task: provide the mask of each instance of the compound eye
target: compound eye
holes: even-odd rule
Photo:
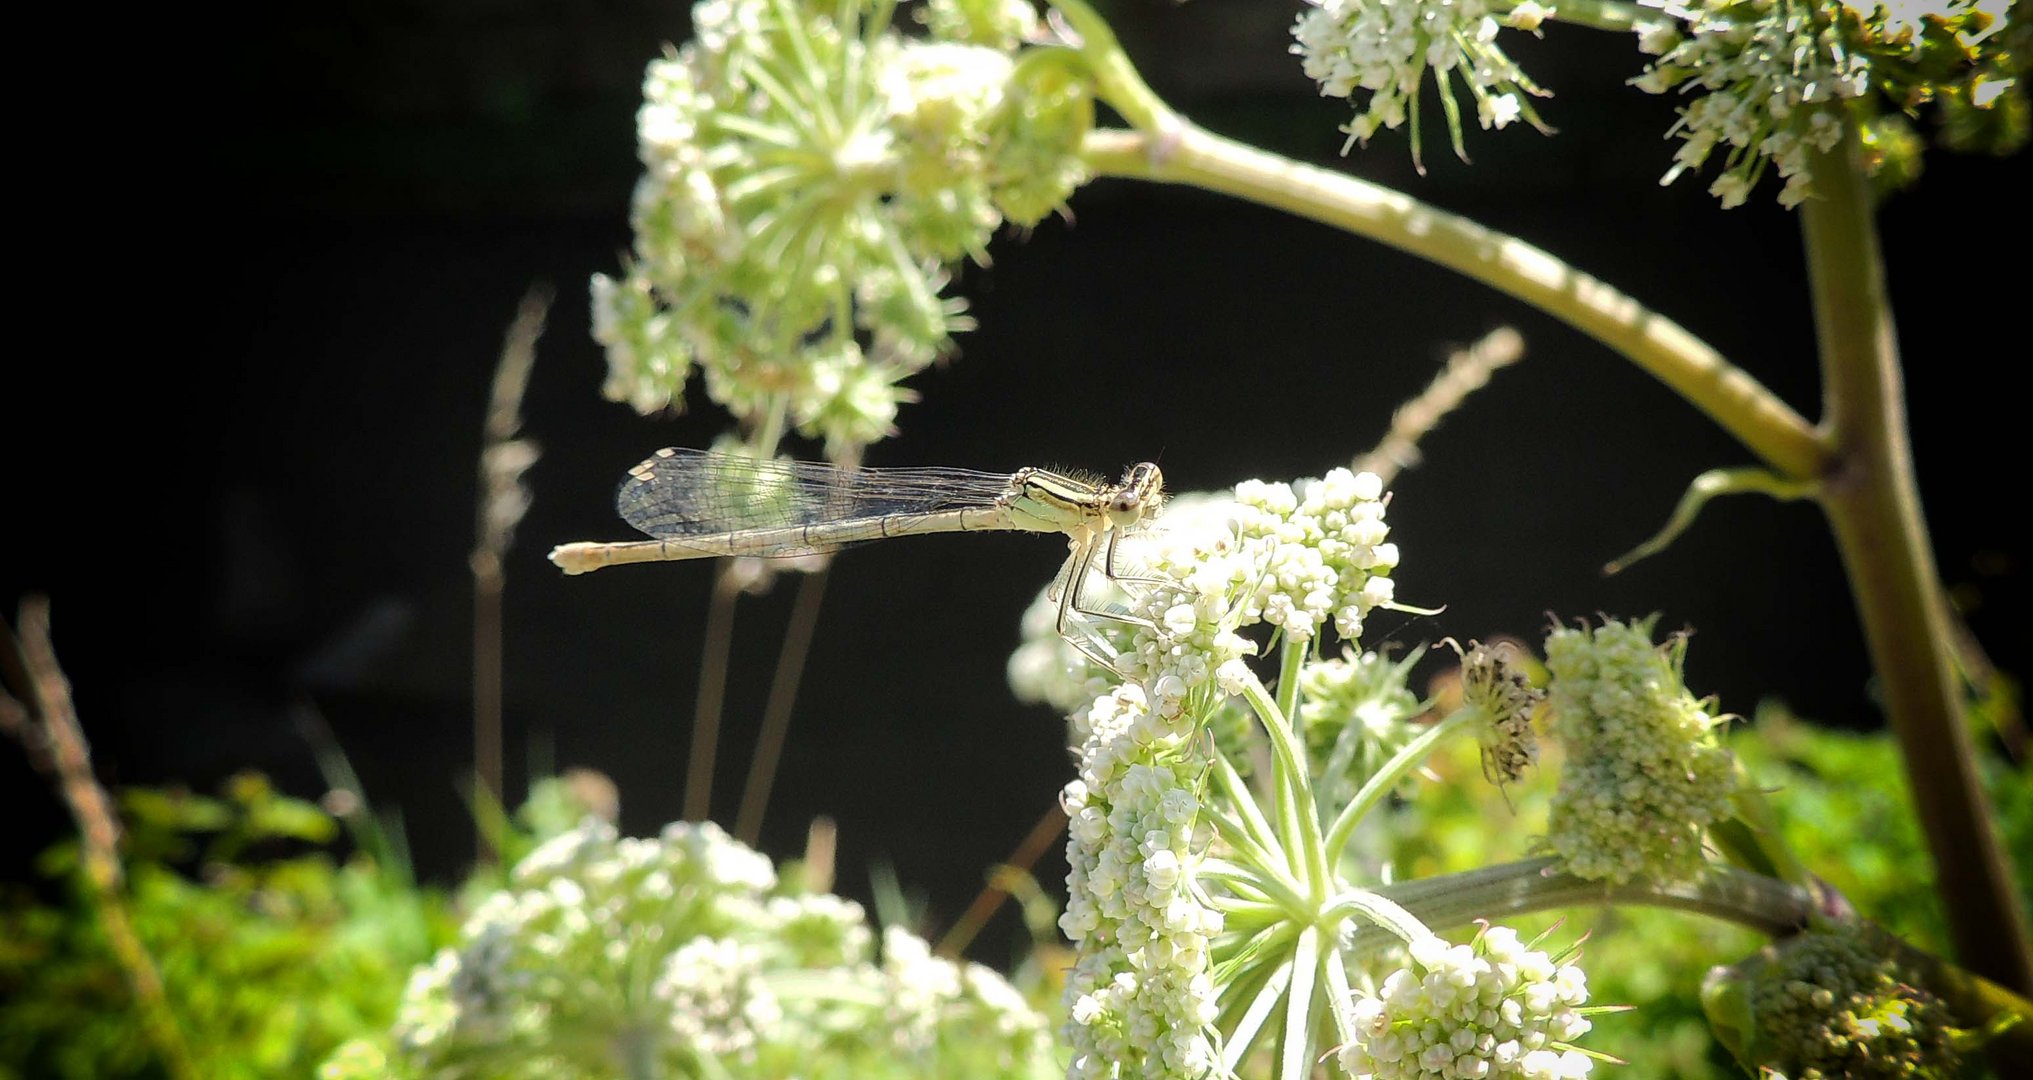
[[[1140,497],[1130,492],[1120,492],[1111,500],[1110,507],[1113,512],[1120,514],[1125,514],[1135,511],[1141,504]]]

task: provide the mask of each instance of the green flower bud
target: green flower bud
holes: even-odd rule
[[[1713,969],[1703,983],[1702,1002],[1719,1037],[1748,1070],[1778,1073],[1796,1080],[1843,1077],[1890,1080],[1955,1075],[1960,1065],[1960,1047],[1967,1033],[1953,1026],[1949,1008],[1913,980],[1890,955],[1885,934],[1867,927],[1830,925],[1775,943],[1741,964]]]
[[[1621,883],[1640,876],[1666,882],[1690,879],[1701,871],[1703,829],[1729,815],[1734,781],[1732,759],[1717,737],[1723,720],[1686,690],[1682,675],[1684,637],[1661,649],[1651,643],[1652,618],[1633,624],[1610,619],[1597,628],[1555,628],[1546,639],[1553,732],[1565,751],[1565,762],[1550,812],[1546,843],[1575,875]]]

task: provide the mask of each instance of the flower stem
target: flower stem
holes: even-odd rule
[[[1094,174],[1186,184],[1271,206],[1373,239],[1457,271],[1526,302],[1586,332],[1655,376],[1721,425],[1779,473],[1799,479],[1820,475],[1826,452],[1813,427],[1798,412],[1693,334],[1605,283],[1581,273],[1538,248],[1395,191],[1347,175],[1295,162],[1216,135],[1176,117],[1161,133],[1101,129],[1088,135],[1082,155]]]
[[[1319,927],[1309,926],[1300,933],[1292,962],[1292,981],[1286,1000],[1286,1023],[1281,1044],[1279,1077],[1283,1080],[1304,1080],[1311,1075],[1314,1054],[1313,1025],[1314,981],[1319,972],[1321,945]]]
[[[1326,849],[1330,860],[1337,860],[1364,815],[1429,755],[1439,743],[1465,726],[1478,721],[1489,723],[1489,713],[1480,707],[1464,706],[1431,726],[1404,747],[1365,781],[1362,787],[1337,816],[1327,834]]]
[[[1434,934],[1425,921],[1379,891],[1356,889],[1334,896],[1322,909],[1322,919],[1339,930],[1340,923],[1352,914],[1362,913],[1368,923],[1353,930],[1354,939],[1360,940],[1365,932],[1380,931],[1391,939],[1408,945]]]
[[[1810,891],[1731,867],[1711,865],[1697,881],[1667,886],[1638,880],[1619,886],[1554,872],[1555,858],[1545,857],[1381,886],[1373,892],[1394,902],[1426,925],[1438,929],[1464,925],[1480,917],[1496,922],[1515,915],[1609,903],[1674,908],[1712,916],[1773,936],[1793,932],[1804,926],[1817,907]],[[1406,939],[1395,930],[1357,925],[1346,947],[1350,956],[1358,959]]]
[[[1853,592],[1887,713],[1900,746],[1916,808],[1934,855],[1938,886],[1959,956],[1973,970],[2023,995],[2033,994],[2033,962],[2024,910],[2014,895],[2008,860],[1991,827],[1992,813],[1978,781],[1972,742],[1962,711],[1944,598],[1921,511],[1907,433],[1901,370],[1867,179],[1855,124],[1850,123],[1840,146],[1812,161],[1815,193],[1801,211],[1824,383],[1825,437],[1835,452],[1821,495]]]
[[[1182,121],[1145,82],[1122,48],[1105,19],[1082,0],[1052,0],[1052,6],[1065,16],[1066,22],[1080,38],[1079,51],[1093,70],[1096,86],[1096,95],[1139,131],[1163,133]]]
[[[1218,787],[1239,816],[1235,821],[1243,834],[1230,839],[1231,843],[1267,865],[1274,857],[1283,865],[1289,865],[1277,837],[1277,832],[1263,814],[1248,786],[1234,766],[1217,750],[1212,756],[1210,779]],[[1216,819],[1216,828],[1222,828],[1221,822]]]
[[[1305,883],[1312,901],[1323,899],[1331,878],[1307,769],[1305,749],[1295,735],[1290,718],[1286,717],[1260,681],[1252,675],[1245,684],[1245,695],[1269,737],[1278,778],[1277,791],[1283,835],[1288,836],[1288,853],[1292,873]]]

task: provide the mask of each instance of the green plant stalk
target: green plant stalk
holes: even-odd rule
[[[1282,873],[1278,867],[1250,866],[1209,858],[1201,862],[1198,869],[1198,878],[1220,881],[1244,895],[1255,893],[1266,898],[1288,917],[1301,917],[1311,909],[1300,885]]]
[[[1289,822],[1287,850],[1292,872],[1306,887],[1309,899],[1315,906],[1324,899],[1331,879],[1326,858],[1323,836],[1307,772],[1305,748],[1296,737],[1288,717],[1284,716],[1260,681],[1251,674],[1245,686],[1245,695],[1269,736],[1279,780],[1277,785],[1281,818]]]
[[[1276,693],[1276,699],[1280,712],[1290,721],[1303,745],[1305,735],[1300,728],[1299,708],[1301,695],[1300,675],[1310,651],[1311,641],[1298,641],[1290,635],[1281,635],[1283,639],[1280,650],[1280,668]]]
[[[1680,909],[1731,922],[1774,937],[1800,931],[1818,909],[1811,891],[1738,869],[1713,864],[1695,881],[1667,886],[1638,880],[1620,886],[1557,872],[1558,859],[1548,856],[1380,886],[1369,895],[1389,899],[1435,932],[1483,918],[1497,923],[1512,916],[1552,910],[1622,904]],[[1356,924],[1345,948],[1352,959],[1361,959],[1406,940],[1402,931]]]
[[[1362,787],[1337,816],[1327,833],[1326,848],[1330,859],[1337,861],[1364,816],[1407,775],[1424,761],[1440,743],[1465,727],[1479,722],[1488,723],[1491,719],[1488,711],[1478,706],[1469,705],[1459,709],[1429,727],[1405,746],[1366,780]]]
[[[1277,834],[1261,811],[1247,784],[1234,767],[1223,755],[1217,753],[1212,756],[1210,780],[1224,794],[1239,816],[1235,820],[1247,836],[1247,846],[1232,840],[1235,845],[1268,867],[1273,859],[1279,860],[1279,865],[1286,865],[1287,856],[1277,838]],[[1220,821],[1215,821],[1217,829],[1223,825]]]
[[[1388,245],[1459,272],[1558,318],[1599,340],[1669,386],[1738,439],[1776,471],[1799,480],[1820,475],[1827,451],[1811,424],[1794,409],[1689,331],[1603,282],[1578,271],[1539,248],[1384,187],[1354,177],[1299,163],[1208,132],[1171,113],[1160,134],[1119,130],[1092,131],[1083,146],[1083,159],[1094,174],[1188,185],[1275,207]]]
[[[1421,918],[1381,892],[1364,889],[1353,889],[1332,898],[1321,910],[1321,919],[1337,928],[1352,915],[1361,914],[1372,927],[1358,927],[1354,932],[1358,939],[1368,929],[1379,930],[1408,945],[1428,937],[1434,933]],[[1449,880],[1461,879],[1466,875],[1446,875]]]
[[[1277,967],[1258,989],[1247,1008],[1233,1026],[1222,1048],[1224,1068],[1232,1074],[1241,1059],[1255,1041],[1264,1024],[1288,988],[1292,973],[1292,963],[1287,959]]]
[[[1944,600],[1921,508],[1910,452],[1897,345],[1873,215],[1872,197],[1855,125],[1850,123],[1838,148],[1814,158],[1815,196],[1802,205],[1802,220],[1824,386],[1823,437],[1835,452],[1820,495],[1851,585],[1887,714],[1897,738],[1916,809],[1934,857],[1938,886],[1958,955],[1972,970],[2022,995],[2033,995],[2033,962],[2024,910],[2014,895],[2009,862],[1991,826],[1993,816],[1977,775],[1973,743],[1964,717]]]
[[[1314,1057],[1313,1014],[1315,979],[1319,973],[1321,945],[1319,927],[1309,925],[1300,933],[1292,962],[1292,982],[1286,997],[1286,1021],[1281,1040],[1279,1074],[1282,1080],[1305,1080],[1310,1075]]]
[[[1336,1003],[1352,1003],[1355,995],[1341,951],[1337,948],[1326,951],[1325,962],[1329,1002]],[[1349,1008],[1344,1005],[1340,1007],[1330,1006],[1328,1011],[1333,1020],[1338,1043],[1336,1050],[1354,1041],[1358,1034],[1350,1022]]]

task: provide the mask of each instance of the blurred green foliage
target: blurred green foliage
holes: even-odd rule
[[[417,887],[396,859],[340,856],[341,822],[316,804],[281,795],[261,776],[244,773],[229,780],[216,798],[156,788],[130,790],[121,799],[126,879],[123,900],[140,939],[159,969],[169,1010],[182,1030],[195,1075],[224,1080],[312,1075],[317,1063],[350,1036],[387,1029],[412,966],[427,959],[457,929],[445,895]],[[108,946],[79,869],[78,844],[68,840],[43,854],[38,867],[50,881],[41,892],[13,884],[0,897],[0,1079],[98,1080],[165,1075],[142,1029],[127,980]]]

